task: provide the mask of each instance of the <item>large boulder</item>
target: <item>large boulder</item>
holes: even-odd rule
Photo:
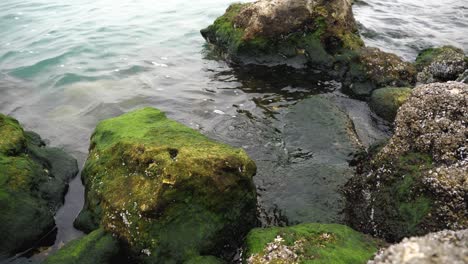
[[[449,231],[447,230],[435,233],[431,233],[423,237],[414,237],[404,239],[401,243],[391,246],[378,254],[373,260],[368,262],[368,264],[428,264],[439,263],[462,264],[468,263],[468,229],[457,231]]]
[[[369,104],[371,109],[378,115],[388,121],[393,122],[396,116],[398,108],[408,99],[411,94],[412,89],[410,88],[390,87],[380,88],[381,89],[374,90],[370,98]]]
[[[0,241],[0,259],[34,246],[40,246],[41,238],[48,234],[53,233],[55,225],[54,214],[58,208],[62,205],[64,196],[67,190],[69,180],[77,174],[78,170],[76,160],[59,149],[53,148],[46,148],[44,143],[39,136],[31,132],[25,132],[19,123],[13,118],[0,114],[0,233],[3,237]]]
[[[337,264],[364,263],[371,258],[378,250],[381,244],[380,241],[371,237],[360,233],[346,226],[335,224],[322,224],[312,223],[288,227],[257,228],[252,230],[248,235],[246,240],[245,259],[245,264],[280,264],[295,263],[299,264],[306,263],[312,264],[319,263],[333,263]]]
[[[86,236],[72,241],[55,253],[46,259],[42,264],[92,264],[97,263],[102,264],[125,263],[119,254],[119,242],[111,234],[107,233],[102,229],[94,231]]]
[[[384,52],[376,48],[365,47],[357,51],[357,56],[352,57],[348,66],[348,70],[344,77],[345,92],[358,97],[362,97],[369,96],[373,90],[387,86],[400,87],[406,87],[414,85],[416,81],[416,69],[411,63],[403,61],[401,58],[394,54]]]
[[[201,31],[204,38],[210,43],[214,44],[224,52],[234,62],[262,64],[280,64],[307,65],[318,68],[330,68],[335,60],[335,56],[345,51],[356,50],[362,47],[363,43],[357,32],[357,26],[353,16],[350,0],[318,0],[314,1],[306,0],[261,0],[253,3],[235,4],[231,5],[223,16],[219,17],[211,26]]]
[[[416,87],[407,102],[399,109],[395,122],[395,133],[387,145],[376,154],[364,160],[358,168],[356,176],[348,182],[345,191],[348,205],[346,211],[347,219],[353,228],[385,238],[390,241],[398,241],[405,237],[425,234],[446,229],[466,228],[468,224],[468,214],[466,198],[468,194],[468,156],[466,151],[468,134],[467,122],[468,110],[468,85],[456,82],[430,84]]]
[[[422,51],[418,56],[415,63],[418,71],[417,80],[420,83],[424,84],[438,82],[454,81],[455,80],[468,69],[468,57],[465,56],[463,50],[450,46],[444,46],[437,48],[430,48]]]
[[[182,263],[200,255],[219,255],[223,249],[234,245],[256,222],[256,193],[252,178],[256,171],[255,164],[244,151],[211,140],[192,129],[166,118],[165,114],[154,108],[145,108],[103,121],[97,127],[92,137],[90,151],[82,176],[86,191],[85,207],[75,223],[79,227],[88,231],[102,226],[106,230],[114,234],[127,244],[135,257],[140,258],[141,263]]]

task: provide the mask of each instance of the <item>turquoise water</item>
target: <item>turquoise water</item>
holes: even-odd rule
[[[142,0],[113,1],[109,0],[1,0],[0,6],[0,112],[15,116],[28,129],[36,131],[54,146],[59,146],[75,156],[82,166],[86,158],[89,138],[97,122],[142,106],[154,106],[166,111],[169,116],[214,138],[246,149],[259,165],[259,172],[255,180],[258,188],[260,217],[264,225],[300,221],[340,222],[337,212],[340,208],[336,188],[344,179],[330,177],[322,180],[323,173],[312,158],[336,165],[345,170],[349,147],[321,143],[331,138],[319,134],[329,130],[328,123],[319,119],[316,124],[307,126],[311,114],[292,111],[289,107],[311,94],[335,91],[340,85],[321,74],[297,78],[295,74],[280,71],[265,73],[244,68],[233,68],[211,54],[199,32],[225,11],[231,0],[170,1]],[[409,0],[388,1],[370,0],[365,2],[359,1],[354,10],[366,43],[400,55],[409,60],[413,60],[419,50],[435,45],[451,44],[468,50],[468,12],[466,0],[435,1]],[[371,142],[384,136],[383,128],[369,112],[365,104],[347,98],[335,92],[335,102],[353,121],[361,140]],[[73,181],[64,206],[57,215],[58,234],[54,250],[82,234],[71,226],[83,203],[83,189],[79,177]],[[307,144],[311,152],[289,153],[288,146],[302,146],[298,138]],[[317,204],[315,214],[295,209]],[[297,137],[301,132],[290,127],[304,128],[312,139]],[[317,192],[313,193],[307,184],[314,185]],[[314,107],[300,106],[318,112]],[[334,208],[328,212],[323,212],[327,208]]]

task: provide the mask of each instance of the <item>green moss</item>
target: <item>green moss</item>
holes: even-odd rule
[[[0,114],[0,154],[18,153],[22,150],[26,141],[23,132],[23,130],[17,121],[4,115]]]
[[[218,258],[211,256],[200,256],[193,258],[188,261],[187,261],[183,264],[221,264],[225,263],[225,262]]]
[[[46,259],[42,264],[92,264],[97,263],[104,264],[109,263],[107,264],[115,263],[115,259],[118,255],[119,251],[119,246],[118,241],[109,234],[105,233],[101,228],[84,237],[71,242],[54,254]]]
[[[192,129],[166,118],[165,113],[153,108],[145,108],[103,121],[97,127],[92,137],[90,153],[82,174],[86,189],[86,205],[77,222],[77,226],[93,227],[99,225],[116,234],[130,244],[134,252],[150,251],[150,256],[142,256],[143,261],[167,262],[187,260],[198,255],[202,252],[217,253],[225,243],[248,229],[255,220],[255,189],[251,180],[256,170],[255,165],[243,150],[234,148],[214,141]]]
[[[298,255],[297,263],[366,263],[377,251],[379,247],[379,241],[371,238],[343,225],[331,224],[314,224],[305,224],[289,227],[277,227],[262,229],[255,229],[250,232],[246,241],[246,253],[247,259],[253,255],[260,257],[268,253],[265,248],[268,244],[273,242],[278,235],[285,241],[282,244],[292,248],[295,244],[300,246],[295,248]],[[294,260],[275,260],[279,263],[292,263]],[[257,263],[254,257],[252,264]]]
[[[370,101],[370,107],[375,113],[388,121],[393,122],[396,116],[397,111],[402,104],[410,97],[412,89],[410,88],[405,88],[387,87],[375,90],[374,90],[371,96]]]
[[[56,149],[45,148],[40,137],[30,132],[25,132],[15,119],[0,114],[0,206],[1,210],[0,219],[0,234],[4,235],[0,243],[0,255],[9,255],[32,246],[38,246],[39,240],[53,229],[54,225],[53,214],[62,203],[68,180],[78,172],[76,160]]]
[[[233,20],[243,7],[249,4],[234,3],[226,11],[224,15],[215,20],[213,24],[207,28],[202,30],[201,32],[203,36],[213,43],[217,43],[221,47],[226,47],[226,51],[235,53],[241,44],[244,33],[244,29],[236,28],[234,27]]]

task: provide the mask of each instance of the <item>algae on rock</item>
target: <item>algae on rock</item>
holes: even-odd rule
[[[278,0],[268,1],[262,0],[252,3],[234,4],[229,7],[224,15],[220,17],[209,27],[201,31],[204,38],[209,42],[214,44],[224,52],[235,62],[244,62],[258,64],[284,64],[289,61],[293,64],[308,64],[313,67],[322,68],[330,68],[334,62],[333,56],[340,53],[358,49],[364,45],[357,32],[357,26],[352,13],[350,0],[317,1],[297,0]]]
[[[414,88],[411,96],[399,110],[395,122],[395,133],[388,143],[368,161],[364,160],[358,168],[357,174],[347,184],[345,191],[348,203],[346,211],[347,218],[352,227],[384,238],[390,241],[398,241],[407,236],[421,235],[445,229],[459,229],[468,227],[468,213],[466,199],[468,192],[467,182],[468,178],[468,157],[466,153],[468,133],[467,123],[468,109],[468,85],[456,82],[426,84]]]
[[[385,87],[380,89],[374,90],[371,96],[369,104],[371,108],[375,113],[389,122],[393,122],[396,116],[398,110],[409,97],[411,94],[412,88],[389,87]]]
[[[54,214],[63,201],[64,196],[67,190],[69,180],[78,173],[77,161],[60,150],[53,148],[46,148],[44,143],[39,136],[31,132],[24,132],[18,121],[10,117],[0,114],[0,233],[2,237],[0,244],[0,259],[28,248],[40,245],[40,240],[46,235],[53,232],[55,227]]]
[[[55,253],[46,259],[42,264],[94,264],[96,263],[103,264],[124,263],[124,261],[121,262],[117,261],[119,256],[119,242],[111,234],[107,233],[102,229],[98,229],[84,237],[72,241]]]
[[[153,108],[145,108],[103,121],[98,125],[92,137],[90,151],[82,176],[86,189],[86,200],[85,207],[76,221],[76,226],[90,230],[101,226],[106,230],[115,234],[129,245],[134,254],[140,256],[142,261],[172,263],[184,262],[200,255],[218,255],[228,245],[247,232],[256,223],[256,194],[252,179],[257,170],[255,164],[244,151],[213,141],[196,131],[167,118],[163,112]]]
[[[344,225],[311,223],[309,224],[301,224],[296,226],[286,227],[257,228],[252,230],[248,235],[246,241],[246,264],[300,264],[331,263],[342,264],[355,263],[364,263],[372,257],[379,249],[381,241],[360,233]]]

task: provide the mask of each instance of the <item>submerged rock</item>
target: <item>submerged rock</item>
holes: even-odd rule
[[[408,99],[411,94],[412,88],[407,88],[387,87],[385,88],[378,89],[372,92],[369,104],[372,110],[378,115],[391,123],[396,118],[397,111],[402,104]]]
[[[68,181],[78,173],[77,161],[57,148],[46,148],[44,143],[37,134],[30,132],[24,132],[18,121],[10,117],[0,114],[0,233],[3,237],[0,241],[0,259],[28,248],[40,245],[40,240],[45,236],[53,232],[55,227],[54,214],[62,203],[68,187]]]
[[[345,91],[356,96],[369,96],[373,90],[387,86],[402,87],[412,86],[416,80],[416,71],[414,67],[411,63],[403,61],[401,58],[394,54],[384,52],[376,48],[370,48],[366,47],[359,50],[357,56],[352,59],[349,65],[349,69],[345,76],[344,83],[345,87]]]
[[[258,164],[263,164],[262,179],[257,178],[257,184],[259,191],[259,202],[262,208],[268,210],[270,215],[277,210],[289,225],[307,222],[340,222],[342,218],[341,212],[344,207],[344,201],[339,190],[353,175],[353,170],[349,166],[348,162],[352,153],[359,150],[361,146],[353,127],[353,123],[332,97],[317,95],[300,101],[287,109],[282,115],[278,116],[282,132],[277,150],[284,157],[280,159],[274,159],[266,163],[261,159]]]
[[[119,242],[111,234],[107,233],[102,229],[94,231],[86,236],[76,240],[72,241],[54,254],[49,257],[42,263],[45,264],[94,264],[96,263],[103,264],[124,263],[121,258],[119,262]]]
[[[334,263],[338,264],[359,263],[364,263],[372,257],[378,250],[381,242],[375,239],[360,233],[346,226],[335,224],[319,224],[313,223],[287,227],[276,227],[261,229],[262,228],[253,229],[248,235],[246,241],[246,264],[258,264],[295,263],[299,264],[304,263]]]
[[[418,56],[415,64],[418,70],[417,81],[423,84],[438,82],[454,81],[455,80],[468,69],[468,57],[465,56],[463,50],[450,46],[445,46],[438,48],[432,48],[422,51]]]
[[[364,160],[353,179],[347,183],[345,190],[347,202],[346,216],[352,227],[384,238],[391,241],[398,241],[405,237],[425,234],[446,229],[466,228],[468,224],[468,213],[466,199],[468,192],[468,163],[467,146],[468,130],[467,126],[468,106],[468,85],[456,82],[430,84],[416,87],[407,102],[399,109],[395,123],[395,133],[387,145],[372,158],[370,162]]]
[[[261,0],[253,3],[237,4],[231,5],[223,16],[219,17],[211,26],[201,31],[204,38],[222,50],[231,59],[236,62],[263,64],[279,64],[308,65],[317,68],[330,68],[336,60],[335,56],[344,52],[358,49],[364,45],[357,32],[357,27],[351,10],[351,0],[320,0],[316,1],[302,0]]]
[[[462,264],[468,263],[468,229],[457,231],[443,231],[435,233],[431,233],[423,237],[414,237],[404,239],[401,243],[391,246],[387,249],[377,255],[374,260],[368,262],[368,264],[426,264],[439,263]]]
[[[84,208],[76,222],[77,226],[89,231],[99,226],[116,235],[127,244],[142,263],[181,263],[203,254],[218,255],[225,248],[236,243],[256,222],[256,193],[252,178],[256,171],[255,164],[244,151],[211,140],[192,129],[166,118],[165,114],[154,108],[145,108],[99,123],[92,137],[90,151],[82,176],[86,189],[86,202]]]

